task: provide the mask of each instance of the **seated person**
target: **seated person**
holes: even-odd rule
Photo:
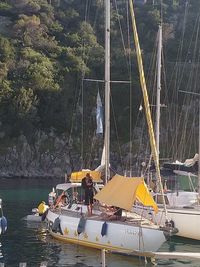
[[[120,220],[122,216],[122,209],[118,207],[113,207],[113,212],[114,210],[113,215],[112,214],[109,218],[109,220]]]
[[[55,208],[59,208],[67,205],[67,198],[65,194],[65,192],[64,192],[57,198],[56,203],[54,207]]]
[[[78,193],[76,190],[74,193],[73,191],[73,201],[74,203],[78,203],[79,202]]]
[[[112,221],[113,220],[121,220],[122,214],[122,208],[112,206],[112,207],[109,208],[109,211],[112,211],[112,214],[109,214],[103,213],[103,219]]]

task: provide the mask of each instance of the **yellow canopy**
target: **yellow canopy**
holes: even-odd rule
[[[144,182],[143,178],[133,177],[126,177],[118,175],[115,175],[102,189],[102,190],[95,195],[94,198],[99,201],[107,205],[119,207],[126,210],[132,210],[133,205],[136,199],[146,206],[152,206],[156,212],[158,210],[157,206],[153,199]]]
[[[87,173],[89,173],[93,179],[94,182],[102,182],[101,177],[101,172],[88,170],[84,170],[77,172],[73,172],[71,175],[70,181],[73,182],[81,182],[81,180],[85,177]]]
[[[154,200],[145,183],[143,179],[143,181],[142,184],[139,185],[136,192],[136,196],[137,200],[145,206],[149,206],[153,207],[154,210],[157,214],[158,210],[158,207]]]

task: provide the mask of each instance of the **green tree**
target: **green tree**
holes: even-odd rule
[[[15,55],[15,50],[12,44],[8,39],[3,37],[4,36],[0,36],[0,61],[5,62],[6,62],[13,59]]]
[[[59,85],[57,81],[56,80],[57,71],[56,64],[55,64],[46,56],[38,52],[37,52],[30,48],[26,48],[22,50],[21,55],[21,59],[15,69],[12,73],[14,79],[15,77],[15,84],[19,86],[19,87],[23,84],[29,85],[28,86],[28,87],[35,91],[42,90],[48,91],[49,90],[59,90]]]
[[[37,109],[38,101],[37,96],[36,96],[31,88],[26,89],[23,87],[19,89],[21,90],[17,90],[13,98],[13,110],[16,115],[18,119],[26,120],[35,119],[35,117],[37,113]]]

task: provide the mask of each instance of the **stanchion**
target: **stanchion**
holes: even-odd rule
[[[105,258],[105,249],[103,249],[101,250],[102,262],[102,267],[106,267]]]

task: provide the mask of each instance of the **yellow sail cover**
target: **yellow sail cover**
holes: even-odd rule
[[[102,182],[101,177],[101,172],[88,170],[84,170],[77,172],[73,172],[71,175],[70,181],[73,182],[81,182],[81,180],[85,177],[87,173],[89,173],[93,179],[93,182]]]
[[[119,207],[126,210],[132,210],[133,206],[134,203],[136,199],[146,206],[150,206],[154,208],[155,212],[159,211],[158,210],[157,206],[152,197],[147,187],[144,182],[143,178],[133,177],[126,177],[118,175],[115,175],[102,189],[102,190],[95,195],[94,198],[102,203],[103,203],[107,205]]]

